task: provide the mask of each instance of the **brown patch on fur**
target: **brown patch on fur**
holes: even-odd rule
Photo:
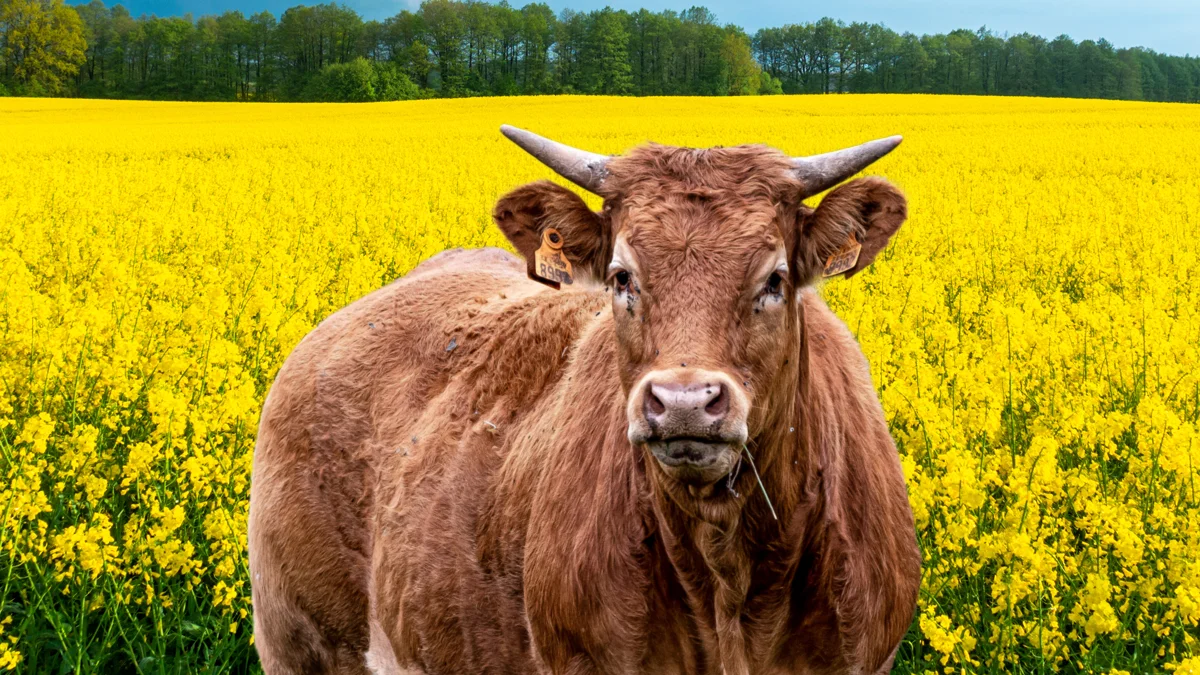
[[[816,210],[803,205],[783,154],[759,146],[695,150],[649,145],[611,162],[604,212],[595,214],[572,192],[543,182],[517,189],[500,200],[493,217],[518,250],[530,260],[545,226],[563,231],[571,262],[602,279],[618,238],[634,259],[627,292],[579,286],[556,292],[526,280],[527,263],[496,250],[446,252],[331,317],[302,342],[283,367],[265,407],[256,451],[250,517],[250,551],[258,648],[267,672],[363,672],[362,653],[410,672],[695,673],[886,672],[914,613],[921,562],[899,462],[863,357],[848,330],[806,285],[819,271],[822,253],[853,231],[864,244],[857,272],[871,262],[904,220],[904,196],[881,179],[863,179],[833,190]],[[746,461],[717,484],[698,486],[679,481],[642,445],[627,440],[637,394],[646,379],[668,368],[721,373],[746,401],[747,445],[778,518],[773,516]],[[776,297],[762,287],[778,257],[792,271]]]

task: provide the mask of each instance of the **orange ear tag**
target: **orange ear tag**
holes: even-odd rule
[[[543,231],[541,247],[535,252],[535,274],[557,289],[561,283],[569,285],[573,283],[572,270],[572,265],[561,250],[564,242],[561,234],[555,228],[548,228]]]
[[[853,268],[858,260],[861,249],[861,245],[852,233],[845,244],[831,255],[827,260],[823,272],[823,277],[829,277],[841,274]]]

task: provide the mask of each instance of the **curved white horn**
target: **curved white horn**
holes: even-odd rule
[[[902,137],[897,135],[864,143],[853,147],[813,156],[792,158],[795,176],[803,183],[805,196],[811,196],[834,186],[865,168],[890,152],[901,143]]]
[[[528,131],[507,125],[501,125],[500,130],[503,135],[563,177],[583,188],[595,193],[607,176],[606,164],[612,157],[581,150],[553,141]]]

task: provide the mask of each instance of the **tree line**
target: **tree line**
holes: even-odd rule
[[[984,28],[929,35],[901,34],[877,23],[846,23],[829,18],[759,30],[752,35],[732,24],[722,25],[706,7],[660,12],[604,9],[555,13],[544,2],[519,7],[470,0],[430,0],[382,21],[367,21],[345,5],[327,4],[291,7],[278,17],[266,11],[248,17],[239,11],[198,17],[132,16],[123,5],[106,6],[102,0],[71,6],[60,0],[0,0],[0,94],[193,100],[358,101],[460,96],[571,93],[630,95],[736,95],[786,93],[913,92],[1084,97],[1200,102],[1200,58],[1164,55],[1142,47],[1118,49],[1104,39],[1076,42],[1066,35],[1050,39],[1026,33],[1002,37]]]

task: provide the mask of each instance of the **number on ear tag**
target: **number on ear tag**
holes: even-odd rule
[[[554,228],[547,228],[542,234],[542,241],[541,246],[535,253],[535,275],[557,289],[562,284],[573,284],[572,267],[570,262],[562,252],[564,242],[561,234]]]
[[[861,249],[861,245],[852,233],[845,244],[831,255],[827,260],[823,272],[823,277],[829,277],[841,274],[853,268],[858,260]]]

